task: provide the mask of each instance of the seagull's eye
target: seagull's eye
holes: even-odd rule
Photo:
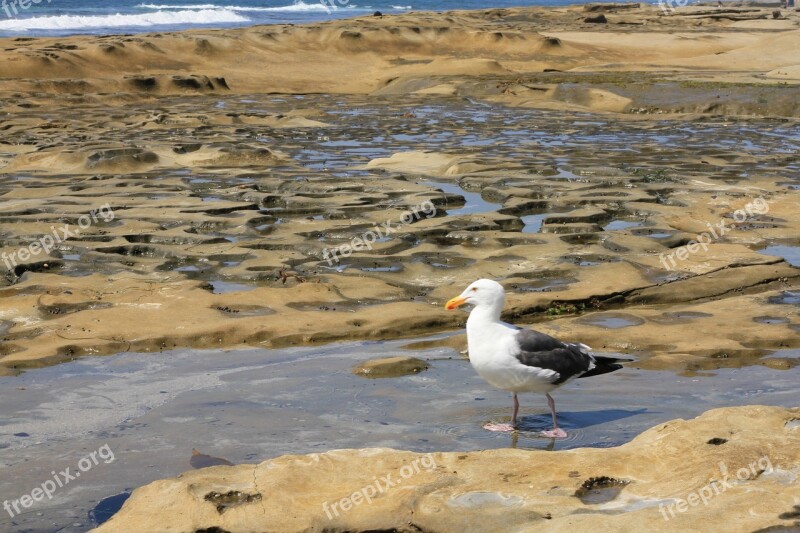
[[[471,292],[475,292],[479,289],[475,288],[470,289],[473,291]]]

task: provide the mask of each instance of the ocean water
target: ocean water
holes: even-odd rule
[[[584,2],[580,0],[337,0],[238,0],[207,2],[198,0],[0,0],[0,36],[50,36],[80,34],[136,33],[155,31],[172,31],[199,27],[223,28],[275,23],[299,23],[367,15],[380,11],[386,15],[415,11],[437,11],[543,5],[565,5]]]

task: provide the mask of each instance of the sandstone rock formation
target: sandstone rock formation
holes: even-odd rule
[[[424,454],[386,449],[338,450],[304,456],[283,456],[255,465],[221,466],[188,472],[176,478],[158,481],[136,490],[118,514],[94,532],[103,533],[153,531],[183,533],[206,531],[238,533],[261,531],[279,533],[388,531],[462,533],[466,531],[499,532],[580,531],[699,531],[720,529],[737,532],[784,531],[800,526],[800,408],[751,406],[711,410],[692,420],[675,420],[653,427],[622,447],[603,449],[578,449],[554,452],[506,449],[466,453],[455,452]]]

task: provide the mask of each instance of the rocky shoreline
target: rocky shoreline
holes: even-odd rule
[[[627,123],[616,119],[428,98],[399,102],[360,97],[199,97],[165,100],[157,113],[149,104],[131,105],[116,129],[91,129],[114,109],[100,104],[64,111],[63,126],[84,132],[80,141],[49,119],[47,109],[28,109],[4,135],[40,148],[13,158],[0,185],[4,261],[10,269],[1,280],[2,369],[12,372],[83,356],[179,348],[278,347],[346,340],[409,337],[461,327],[465,315],[443,313],[442,304],[474,279],[492,276],[507,285],[507,318],[567,338],[580,338],[597,349],[637,354],[648,367],[692,371],[758,363],[788,368],[793,359],[761,361],[761,356],[797,346],[798,200],[792,174],[797,155],[781,139],[791,137],[797,125],[760,119],[718,119]],[[715,334],[686,337],[689,324]],[[370,116],[369,122],[349,120],[350,114]],[[68,159],[79,165],[64,175]],[[596,158],[600,138],[604,161]]]
[[[421,335],[460,329],[467,315],[444,312],[441,305],[477,278],[498,279],[508,291],[505,319],[609,352],[634,355],[637,371],[666,370],[699,379],[720,369],[777,373],[790,389],[800,343],[799,63],[800,13],[767,5],[695,6],[664,12],[657,5],[611,4],[375,16],[324,23],[129,35],[2,39],[0,71],[0,376],[11,376],[82,357],[138,352],[254,347],[261,364],[282,357],[268,348],[409,337],[408,353],[444,346],[463,352],[466,342],[460,334],[420,340]],[[141,486],[100,531],[216,532],[477,531],[673,530],[792,531],[798,528],[799,409],[753,405],[710,410],[696,419],[660,423],[624,445],[549,452],[508,449],[424,454],[387,449],[381,435],[406,427],[433,434],[448,420],[377,422],[374,410],[361,409],[359,449],[277,457],[255,465],[213,466]],[[215,449],[160,429],[142,446],[135,431],[152,408],[215,438],[267,411],[287,432],[299,424],[329,449],[327,429],[334,415],[292,405],[289,383],[308,383],[308,375],[284,375],[283,400],[252,395],[219,427],[208,426],[202,395],[238,369],[216,369],[214,351],[200,373],[157,381],[142,369],[121,404],[82,413],[99,450],[113,439],[120,462],[146,480],[173,475],[183,448]],[[392,402],[382,383],[402,392],[399,374],[448,373],[434,364],[393,354],[393,359],[352,364],[375,401]],[[43,433],[61,428],[60,400],[36,404],[36,383],[12,397],[14,407],[41,415],[21,421]],[[29,458],[41,469],[57,460],[26,449],[29,426],[3,434],[3,447],[15,446],[13,471],[32,483]],[[85,369],[70,405],[78,406],[123,382],[113,369]],[[454,412],[466,427],[498,414],[464,391]],[[84,514],[88,503],[72,504],[24,523],[38,525]],[[237,433],[247,462],[273,455],[251,443],[260,426]],[[84,444],[72,434],[58,442],[64,458]],[[110,490],[122,490],[110,469],[96,474]],[[757,402],[763,377],[740,400]],[[160,453],[158,467],[139,468],[149,453]],[[634,398],[621,377],[619,403]],[[267,384],[276,370],[253,365]],[[440,377],[436,387],[459,387]]]
[[[721,525],[734,532],[789,531],[800,526],[797,503],[800,450],[797,446],[800,409],[750,406],[711,410],[692,420],[676,420],[651,428],[623,446],[605,449],[589,448],[555,452],[505,449],[499,450],[419,454],[388,449],[337,450],[302,456],[284,456],[255,465],[217,466],[186,473],[176,478],[161,480],[136,490],[118,514],[94,532],[100,533],[126,531],[170,531],[175,533],[264,531],[293,533],[300,531],[496,532],[581,531],[597,529],[624,531],[643,527],[653,531],[700,530]]]
[[[85,36],[53,39],[7,38],[1,55],[0,227],[3,276],[0,280],[0,372],[11,373],[84,355],[187,347],[286,346],[359,338],[382,339],[455,329],[464,318],[438,311],[454,289],[478,277],[497,277],[512,291],[508,316],[620,351],[650,356],[653,367],[689,370],[744,364],[772,350],[794,347],[798,324],[792,307],[773,305],[796,297],[798,269],[780,260],[797,254],[796,150],[777,139],[796,135],[796,121],[756,117],[797,117],[797,70],[791,44],[798,41],[800,17],[786,9],[775,19],[765,6],[686,7],[666,17],[657,6],[616,5],[506,9],[369,17],[317,24],[122,36]],[[333,264],[326,255],[427,201],[437,208],[436,216],[422,218]],[[606,311],[629,313],[645,325],[624,330],[609,344],[606,328],[589,325],[573,316]],[[693,313],[713,314],[701,321],[717,333],[713,341],[673,342]],[[680,251],[722,220],[731,229],[690,252]],[[753,201],[767,202],[770,210],[737,223],[732,216]],[[81,221],[105,204],[116,216],[82,226]],[[723,299],[737,312],[722,316],[710,309]],[[584,19],[602,12],[607,23],[587,23]],[[778,248],[777,257],[756,252]]]

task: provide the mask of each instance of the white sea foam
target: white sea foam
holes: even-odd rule
[[[289,5],[270,7],[257,7],[229,5],[203,4],[187,5],[158,4],[142,3],[135,7],[146,9],[210,9],[229,10],[239,12],[324,12],[337,7],[336,5],[324,5],[320,2],[312,2],[306,3],[301,0]],[[357,6],[347,6],[351,8]]]
[[[251,20],[229,8],[227,9],[207,9],[172,11],[156,11],[148,13],[134,14],[122,14],[87,16],[68,15],[52,16],[45,16],[0,20],[0,31],[57,30],[72,30],[97,28],[140,27],[170,25],[197,25],[227,23],[242,23]]]

